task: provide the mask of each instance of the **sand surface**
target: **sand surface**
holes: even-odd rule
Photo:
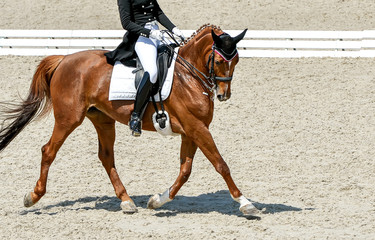
[[[260,220],[249,220],[241,216],[238,204],[232,201],[224,181],[199,150],[196,155],[191,176],[174,201],[157,210],[148,210],[146,206],[148,198],[155,193],[162,192],[174,182],[179,170],[180,137],[164,137],[147,131],[138,139],[131,137],[127,126],[118,124],[115,149],[117,169],[129,193],[137,205],[139,212],[133,215],[123,215],[111,184],[97,156],[97,139],[94,126],[87,120],[66,140],[50,170],[47,193],[38,204],[31,208],[23,207],[23,195],[32,190],[38,178],[40,169],[40,149],[50,138],[54,120],[52,115],[40,121],[31,123],[0,155],[0,181],[2,190],[0,196],[0,238],[5,239],[288,239],[375,239],[375,115],[374,59],[333,59],[329,58],[297,59],[240,59],[232,85],[232,98],[226,103],[215,102],[215,116],[210,129],[221,153],[231,169],[232,175],[241,191],[264,211]],[[374,25],[374,1],[365,0],[293,1],[289,0],[223,1],[193,1],[159,0],[165,11],[181,29],[195,29],[207,22],[219,25],[224,29],[355,30],[372,29]],[[23,1],[5,0],[0,3],[0,29],[120,29],[116,1],[77,1],[37,0]],[[42,57],[0,57],[0,101],[16,101],[27,93],[34,70]]]

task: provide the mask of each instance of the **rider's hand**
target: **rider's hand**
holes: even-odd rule
[[[181,30],[180,30],[176,27],[175,26],[172,30],[172,32],[176,35],[181,38],[182,42],[185,38]]]
[[[150,34],[150,38],[151,38],[161,41],[163,39],[163,35],[161,31],[159,30],[151,30]]]

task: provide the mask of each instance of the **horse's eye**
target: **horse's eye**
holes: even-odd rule
[[[216,65],[220,65],[222,63],[220,61],[216,60],[215,63]]]

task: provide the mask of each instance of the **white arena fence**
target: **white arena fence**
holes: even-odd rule
[[[258,57],[290,58],[309,57],[375,57],[375,30],[355,31],[275,31],[264,30],[258,31],[248,30],[244,39],[238,45],[240,56],[245,58]],[[112,50],[120,43],[125,32],[124,30],[0,30],[0,55],[40,56],[53,55],[65,55],[84,50],[93,49],[105,49]],[[233,36],[238,35],[242,30],[229,30],[224,32],[226,32]],[[189,36],[195,31],[191,30],[183,30],[184,36]]]

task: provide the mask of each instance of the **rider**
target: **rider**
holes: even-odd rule
[[[109,63],[113,64],[117,61],[125,62],[130,59],[134,58],[136,53],[143,66],[145,72],[137,90],[134,106],[134,110],[131,115],[129,126],[132,131],[133,136],[141,136],[141,121],[142,115],[150,97],[152,87],[157,79],[157,67],[156,63],[157,53],[157,48],[160,44],[160,40],[162,40],[163,36],[157,23],[158,22],[178,36],[183,38],[183,34],[168,18],[163,12],[158,4],[157,0],[118,0],[118,6],[120,14],[121,23],[123,27],[127,31],[123,38],[123,42],[114,50],[105,54]]]

